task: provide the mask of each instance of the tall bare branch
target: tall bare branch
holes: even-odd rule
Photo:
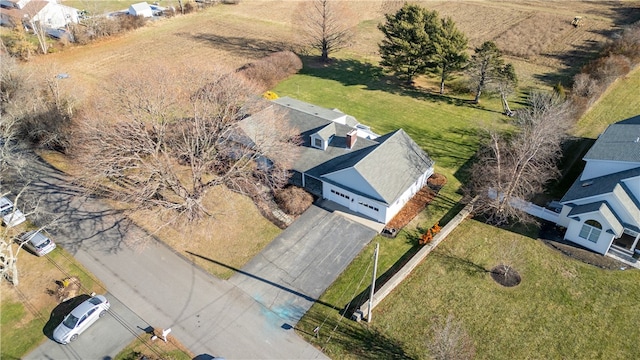
[[[546,183],[557,176],[557,161],[561,154],[561,144],[571,123],[572,110],[568,103],[560,103],[555,96],[534,92],[529,99],[529,107],[519,110],[516,116],[514,133],[504,133],[490,132],[485,147],[479,152],[476,162],[471,170],[471,179],[469,183],[470,193],[480,196],[476,208],[487,215],[489,222],[503,224],[511,220],[526,222],[534,221],[518,207],[518,201],[529,201],[533,196],[541,191]]]

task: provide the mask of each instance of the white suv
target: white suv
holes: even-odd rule
[[[5,226],[10,227],[16,226],[20,224],[26,220],[25,216],[19,209],[15,208],[13,203],[6,197],[2,197],[0,200],[0,214],[2,217],[2,222]]]

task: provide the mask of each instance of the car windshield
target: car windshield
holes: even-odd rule
[[[13,210],[11,206],[6,206],[6,207],[1,209],[0,212],[1,215],[4,216],[12,213],[12,209]]]
[[[88,301],[95,305],[98,305],[102,303],[102,300],[101,299],[97,297],[93,297]]]
[[[36,246],[38,249],[42,249],[47,246],[52,242],[47,238],[46,240],[41,242],[41,243]]]
[[[64,325],[70,329],[74,329],[79,319],[71,314],[69,314],[65,319],[63,323]]]

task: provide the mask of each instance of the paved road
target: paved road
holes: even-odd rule
[[[313,205],[307,211],[276,238],[260,253],[229,280],[242,289],[288,324],[294,326],[305,313],[370,241],[376,235],[376,231],[341,215]]]
[[[71,252],[87,269],[103,282],[114,300],[120,301],[151,326],[172,329],[172,335],[197,355],[204,354],[234,359],[326,359],[325,355],[304,341],[276,315],[229,282],[218,279],[206,273],[167,247],[151,238],[125,218],[99,201],[81,196],[79,192],[67,183],[63,176],[44,166],[34,164],[30,172],[34,179],[29,186],[29,196],[54,214],[66,214],[52,232],[60,246]],[[102,356],[85,358],[103,359],[110,357],[114,350],[104,350]],[[11,180],[10,174],[3,174],[2,183],[7,187]],[[121,348],[127,345],[126,340],[112,346]],[[38,349],[36,353],[48,354],[47,343],[44,350]],[[147,243],[144,248],[134,244]],[[69,358],[65,354],[60,359]]]

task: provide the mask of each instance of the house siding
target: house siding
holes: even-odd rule
[[[389,222],[404,206],[412,197],[426,185],[428,178],[432,175],[434,171],[433,166],[424,173],[401,195],[398,198],[388,209],[385,215],[384,223]]]
[[[606,230],[610,230],[604,218],[598,213],[594,213],[592,214],[584,215],[580,216],[580,221],[571,221],[568,225],[565,235],[565,239],[573,242],[586,248],[601,254],[606,254],[610,247],[614,239],[614,235]],[[599,222],[603,227],[597,242],[592,242],[579,236],[581,230],[584,224],[588,220],[594,220]]]

